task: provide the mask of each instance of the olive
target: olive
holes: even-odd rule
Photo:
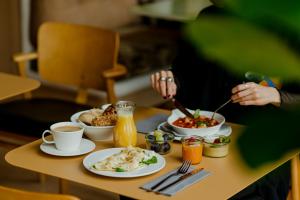
[[[169,143],[167,142],[163,144],[163,149],[162,147],[163,151],[164,152],[168,152],[169,151],[171,147]]]
[[[164,141],[168,141],[169,139],[169,135],[167,134],[165,134],[163,135]]]
[[[153,135],[149,135],[148,134],[147,139],[151,142],[155,141],[155,136]]]

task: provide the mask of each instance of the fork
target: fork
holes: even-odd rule
[[[214,116],[218,110],[219,110],[232,101],[232,99],[227,100],[224,104],[223,104],[216,109],[211,117],[210,121],[211,120],[215,119],[214,118]]]
[[[171,177],[174,176],[181,174],[185,174],[188,170],[191,164],[191,161],[189,160],[184,160],[184,161],[181,166],[176,172],[169,175],[156,184],[149,189],[153,190],[155,189]]]

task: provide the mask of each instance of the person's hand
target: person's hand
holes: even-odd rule
[[[159,72],[157,72],[151,75],[151,82],[153,89],[157,91],[163,98],[168,99],[166,98],[171,98],[176,95],[177,86],[176,85],[174,81],[174,77],[172,72],[170,71],[163,70]]]
[[[250,82],[238,85],[232,89],[232,94],[233,94],[231,98],[233,101],[233,103],[238,103],[241,105],[265,105],[270,103],[274,105],[279,106],[280,104],[280,95],[278,91],[274,88],[260,85],[253,82]]]

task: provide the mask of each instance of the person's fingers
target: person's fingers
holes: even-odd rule
[[[155,83],[156,85],[155,81],[156,83],[155,74],[151,74],[150,81],[151,79],[151,85],[154,90],[155,88]]]
[[[160,74],[161,73],[157,72],[155,74],[155,89],[158,93],[162,94],[160,92],[160,82],[159,84],[160,80]]]
[[[232,93],[234,94],[241,91],[251,88],[255,87],[256,86],[258,85],[253,82],[248,82],[246,83],[240,84],[236,86],[232,89]]]
[[[177,86],[175,82],[174,81],[171,87],[171,91],[172,91],[170,98],[172,98],[176,95],[177,91]]]
[[[232,94],[231,100],[232,98],[233,102],[237,101],[237,100],[247,96],[253,93],[254,92],[253,88],[249,88],[238,92],[233,95]]]
[[[166,74],[167,72],[167,78],[166,82],[167,86],[167,90],[166,97],[169,98],[173,97],[175,92],[175,88],[177,88],[173,85],[175,85],[173,74],[171,71],[167,71]]]
[[[166,81],[167,77],[167,72],[162,70],[161,72],[160,70],[160,78],[159,82],[160,86],[160,91],[161,95],[165,98],[167,97],[167,85]]]
[[[258,99],[254,100],[249,100],[241,102],[240,101],[240,105],[246,106],[251,105],[259,106],[267,104],[263,101],[264,100]]]

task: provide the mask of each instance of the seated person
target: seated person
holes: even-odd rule
[[[200,109],[213,111],[228,100],[231,99],[233,103],[227,105],[219,112],[225,116],[227,121],[246,124],[243,120],[243,116],[250,112],[255,112],[255,110],[277,109],[276,107],[295,102],[300,102],[299,93],[300,95],[299,86],[292,87],[291,93],[286,91],[284,86],[281,91],[277,87],[264,86],[241,77],[237,77],[231,74],[223,68],[221,64],[212,60],[208,60],[198,55],[194,48],[185,40],[180,41],[178,54],[170,70],[163,70],[151,75],[151,80],[152,86],[164,99],[170,99],[174,97],[186,107],[192,109]],[[234,200],[241,199],[263,199],[282,200],[286,199],[289,188],[290,175],[289,166],[289,162],[262,178],[233,197]],[[221,9],[212,6],[204,10],[202,14],[218,14],[223,13]],[[270,86],[276,86],[272,80]]]

